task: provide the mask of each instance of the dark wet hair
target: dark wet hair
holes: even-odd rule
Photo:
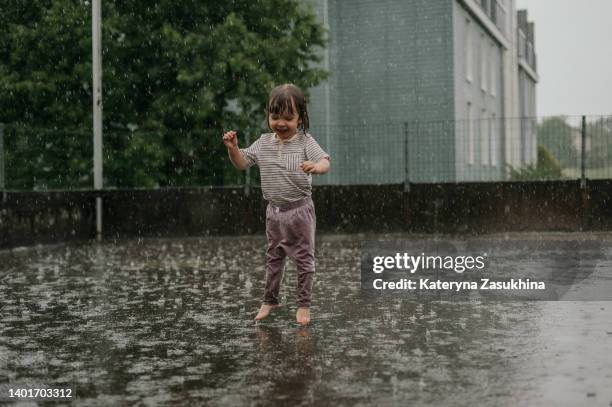
[[[299,129],[305,132],[309,130],[309,122],[306,99],[301,89],[293,84],[284,84],[276,87],[271,91],[266,109],[266,121],[269,128],[269,114],[283,114],[286,112],[292,115],[297,113],[300,120]],[[294,103],[297,112],[294,112],[293,105]]]

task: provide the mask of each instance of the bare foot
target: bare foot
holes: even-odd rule
[[[310,312],[309,308],[298,308],[298,310],[296,314],[296,319],[298,324],[303,325],[308,325],[310,322]]]
[[[280,305],[262,304],[262,305],[258,313],[255,318],[256,321],[259,321],[267,317],[272,309],[280,307]]]

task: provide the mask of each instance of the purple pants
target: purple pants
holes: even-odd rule
[[[315,268],[315,255],[314,257],[316,219],[314,205],[311,199],[307,198],[304,204],[292,209],[284,209],[268,204],[266,211],[266,234],[268,244],[266,254],[266,282],[264,300],[264,304],[279,304],[279,292],[284,270],[286,256],[292,258],[295,262],[298,274],[297,283],[297,300],[298,307],[309,308],[311,304],[311,297]]]

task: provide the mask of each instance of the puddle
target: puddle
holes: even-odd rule
[[[36,248],[0,253],[0,383],[74,383],[78,398],[69,405],[89,406],[126,404],[159,405],[197,404],[216,405],[463,405],[610,405],[612,398],[612,302],[436,302],[419,303],[409,299],[371,300],[360,295],[360,250],[363,236],[319,236],[312,326],[303,329],[294,324],[296,276],[293,264],[286,270],[281,296],[285,305],[264,322],[256,325],[252,321],[263,294],[265,241],[262,237],[138,240]]]

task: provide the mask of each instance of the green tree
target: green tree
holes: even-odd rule
[[[561,166],[559,162],[549,150],[541,144],[537,146],[537,165],[530,165],[517,169],[510,166],[510,179],[514,181],[556,180],[563,179]]]
[[[569,125],[564,117],[557,116],[544,119],[538,126],[537,133],[538,143],[544,146],[559,162],[563,168],[577,168],[579,165],[579,156],[575,146],[575,138],[580,129],[576,129]]]
[[[601,168],[607,171],[612,165],[612,117],[602,117],[586,125],[586,133],[587,141],[590,142],[589,148],[587,153],[586,162],[588,168]]]
[[[291,81],[306,90],[326,76],[317,66],[319,49],[325,45],[324,32],[311,11],[296,0],[234,0],[226,2],[206,2],[191,0],[129,1],[103,2],[103,111],[105,184],[120,187],[219,184],[236,182],[241,175],[228,169],[227,160],[220,138],[223,128],[252,129],[255,134],[263,122],[267,94],[275,84]],[[29,137],[40,141],[29,143],[10,139],[7,144],[64,146],[33,151],[16,148],[10,151],[7,175],[9,186],[28,188],[43,185],[58,187],[91,187],[91,172],[83,173],[83,168],[91,168],[92,97],[91,92],[91,3],[83,0],[35,0],[27,2],[5,0],[0,10],[0,121],[7,123],[7,139]],[[49,171],[41,172],[36,162],[42,162]],[[68,156],[79,151],[80,157]]]

